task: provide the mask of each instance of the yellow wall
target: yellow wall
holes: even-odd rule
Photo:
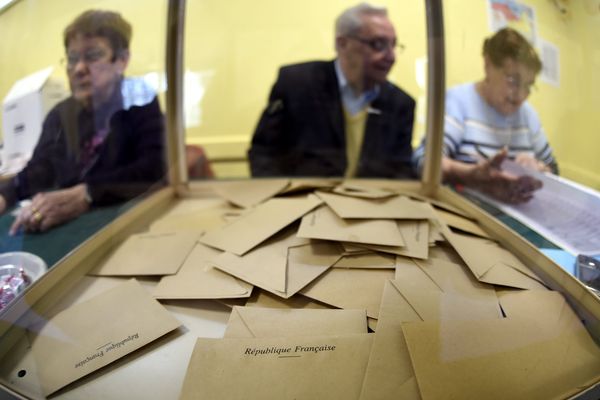
[[[532,0],[522,2],[532,6],[536,12],[538,36],[558,47],[560,52],[560,86],[556,87],[538,80],[536,89],[528,100],[537,110],[559,163],[561,175],[600,190],[600,158],[596,155],[600,145],[598,130],[600,122],[600,60],[600,15],[587,12],[584,4],[586,0],[567,1],[567,15],[559,13],[552,0]],[[482,40],[488,33],[486,1],[446,0],[445,4],[448,63],[447,85],[451,86],[464,81],[480,79],[483,73],[482,62],[480,56]]]
[[[258,0],[252,1],[188,0],[185,50],[186,64],[187,142],[204,145],[212,159],[243,159],[251,135],[280,65],[304,60],[333,58],[333,22],[340,10],[356,2],[345,0]],[[537,82],[538,90],[531,95],[530,101],[539,113],[564,176],[600,189],[600,160],[596,155],[600,140],[597,130],[600,125],[600,67],[600,16],[586,13],[582,0],[566,1],[569,13],[564,17],[550,0],[524,0],[536,11],[538,36],[558,46],[560,53],[560,87]],[[4,96],[16,79],[51,64],[57,65],[62,55],[61,32],[65,25],[82,10],[93,7],[118,9],[134,25],[133,58],[128,72],[131,76],[163,71],[164,35],[166,0],[76,0],[22,0],[0,15],[0,98]],[[447,55],[447,86],[480,79],[483,73],[480,51],[483,38],[489,35],[487,0],[444,0]],[[397,62],[390,75],[391,79],[418,100],[415,145],[424,131],[425,89],[417,80],[418,72],[424,72],[426,49],[425,11],[423,0],[378,1],[388,7],[400,41],[406,45],[405,53],[397,55]],[[238,162],[216,163],[215,168],[220,176],[236,176],[248,174],[244,160]]]
[[[55,66],[54,76],[68,85],[66,75],[60,61],[64,56],[64,49],[62,39],[63,30],[75,17],[85,10],[94,8],[101,9],[109,9],[118,11],[133,25],[132,56],[128,71],[129,75],[143,75],[150,72],[164,71],[166,2],[161,0],[126,1],[108,0],[20,0],[0,14],[0,100],[4,98],[16,80],[49,66]]]

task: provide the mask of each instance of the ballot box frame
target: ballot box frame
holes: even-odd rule
[[[190,183],[186,191],[177,191],[170,187],[165,188],[147,198],[115,220],[54,266],[43,278],[38,281],[16,302],[6,310],[0,330],[0,357],[32,363],[30,351],[20,343],[28,338],[24,328],[32,318],[50,313],[56,305],[64,306],[65,298],[67,304],[78,299],[78,293],[85,294],[85,289],[80,287],[100,278],[85,275],[98,264],[109,250],[133,233],[145,230],[155,220],[182,200],[196,199],[200,201],[218,198],[213,189],[220,184],[212,181]],[[457,207],[478,221],[483,230],[514,254],[544,280],[550,288],[563,294],[595,340],[600,343],[600,299],[575,278],[566,272],[526,240],[489,214],[447,187],[443,187],[438,190],[436,199]],[[404,191],[422,192],[422,184],[412,181],[378,181],[368,180],[369,185],[377,184]],[[217,314],[223,325],[230,310],[214,301],[201,301],[197,311],[201,313],[210,307],[212,315]],[[35,392],[27,392],[27,386],[11,385],[4,376],[0,376],[0,387],[26,398],[36,397]],[[183,335],[200,334],[207,319],[201,315],[190,324],[201,327],[197,334],[193,329]],[[599,389],[597,384],[577,394],[576,398],[584,398],[591,391],[597,395]],[[176,311],[175,302],[166,302],[166,306],[177,318],[183,316]],[[112,378],[124,385],[128,384],[117,376]],[[64,398],[70,398],[67,390]],[[140,385],[145,377],[140,377]],[[4,321],[13,321],[9,325]]]
[[[56,264],[3,312],[0,326],[0,359],[12,361],[16,370],[32,365],[31,350],[26,346],[28,334],[26,328],[33,318],[43,318],[59,305],[75,302],[86,293],[86,285],[101,280],[85,275],[100,262],[107,252],[131,234],[143,231],[157,218],[180,201],[186,199],[210,199],[216,196],[213,189],[219,182],[189,182],[184,168],[183,99],[183,31],[185,15],[185,0],[169,0],[167,22],[167,55],[166,66],[168,87],[167,94],[167,156],[169,164],[169,186],[153,193],[96,233]],[[444,201],[462,210],[477,221],[487,233],[514,254],[544,280],[549,287],[563,294],[595,340],[600,344],[600,299],[582,284],[523,238],[489,214],[452,190],[440,184],[440,175],[444,98],[444,48],[442,0],[425,0],[428,38],[428,78],[427,133],[428,141],[423,180],[419,181],[382,181],[388,186],[421,193],[431,198]],[[202,333],[216,334],[226,321],[228,309],[214,301],[200,301],[197,315],[187,315],[177,311],[177,306],[172,302],[163,303],[177,317],[188,322],[183,324],[191,326],[187,332],[180,330],[164,340],[175,342],[180,339]],[[19,383],[9,371],[0,371],[0,388],[20,397],[40,397],[38,389],[31,375]],[[152,376],[141,376],[134,383],[123,364],[101,374],[102,378],[113,377],[112,383],[118,383],[116,388],[121,390],[152,380]],[[85,385],[93,382],[84,378],[84,383],[57,394],[61,398],[74,398]],[[599,389],[598,382],[583,390],[574,397],[583,398],[598,397]],[[177,362],[185,367],[190,355],[174,354]],[[143,363],[146,358],[151,359],[147,352],[136,356],[133,363]],[[165,386],[179,384],[178,380],[170,381],[168,376],[161,376]]]

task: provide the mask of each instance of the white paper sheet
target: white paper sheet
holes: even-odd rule
[[[565,250],[574,255],[581,254],[588,254],[593,255],[600,254],[600,193],[594,190],[558,176],[548,173],[537,173],[525,170],[512,161],[504,161],[502,168],[517,175],[527,173],[534,176],[543,182],[543,187],[535,193],[533,199],[526,203],[517,205],[511,205],[500,202],[473,190],[466,190],[471,194],[490,204],[536,231],[543,236]]]

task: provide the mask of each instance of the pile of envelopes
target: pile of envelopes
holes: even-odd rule
[[[132,235],[90,273],[95,276],[162,276],[151,295],[156,299],[218,299],[233,308],[224,339],[199,338],[190,361],[181,398],[261,398],[419,399],[566,398],[600,380],[600,351],[562,295],[548,289],[535,273],[486,234],[477,223],[457,208],[378,181],[338,181],[280,180],[215,183],[216,198],[184,198],[166,214],[154,222],[146,233]]]

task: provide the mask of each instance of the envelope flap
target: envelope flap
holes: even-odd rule
[[[513,287],[523,289],[545,289],[545,286],[540,283],[536,280],[501,262],[497,262],[483,275],[479,279],[480,281],[492,284]]]
[[[384,286],[386,281],[394,278],[394,272],[389,270],[371,270],[331,268],[312,283],[300,291],[303,295],[333,306],[341,308],[366,309],[368,317],[378,318],[380,304]]]
[[[224,337],[257,337],[256,333],[252,329],[250,324],[246,321],[242,312],[239,311],[245,307],[235,306],[232,309],[230,316],[228,320]]]
[[[285,293],[276,293],[282,297],[289,298],[316,279],[340,259],[340,246],[332,242],[321,242],[311,241],[309,244],[291,247],[288,250],[287,276]]]
[[[374,199],[367,199],[340,195],[332,193],[320,192],[316,194],[341,218],[348,219],[408,219],[412,220],[417,219],[426,219],[434,217],[430,206],[424,202],[412,200],[407,197],[401,196],[397,196]]]
[[[296,237],[294,228],[293,226],[275,235],[264,243],[245,254],[241,256],[225,252],[214,257],[208,261],[217,268],[245,281],[261,287],[266,290],[284,292],[286,291],[287,273],[287,255],[288,247],[308,243],[308,240]]]
[[[63,311],[51,318],[34,339],[32,346],[33,355],[36,360],[38,373],[44,394],[48,395],[68,384],[103,367],[175,329],[181,325],[166,309],[155,300],[133,279],[111,289],[91,299],[75,305]]]
[[[388,220],[346,220],[339,217],[327,206],[323,206],[303,217],[298,232],[298,236],[305,238],[329,240],[359,243],[376,244],[394,246],[404,246],[404,241],[401,234],[398,230],[394,221]]]
[[[327,335],[340,335],[356,333],[367,333],[366,314],[364,310],[339,310],[317,309],[278,309],[251,307],[235,307],[235,317],[230,318],[224,336],[228,338],[239,337],[258,337],[308,336]]]
[[[204,244],[238,255],[244,254],[292,223],[322,203],[314,194],[302,197],[286,198],[273,198],[259,205],[243,216],[222,227],[208,231],[200,240]]]
[[[402,287],[407,288],[411,288],[429,291],[434,290],[443,291],[442,287],[435,282],[430,275],[425,272],[415,259],[399,256],[396,259],[396,266],[395,279],[402,282]]]
[[[234,204],[244,208],[248,208],[259,204],[283,191],[289,184],[289,179],[255,179],[253,180],[231,181],[232,182],[224,181],[217,182],[214,186],[214,190],[218,195]]]
[[[162,277],[153,292],[153,296],[158,299],[215,299],[249,297],[253,286],[215,268],[210,263],[210,259],[216,256],[222,252],[199,243],[198,242],[176,275]]]
[[[349,182],[345,182],[341,185],[339,185],[334,188],[333,192],[342,195],[353,197],[368,199],[378,199],[396,196],[395,193],[388,190],[369,187],[364,186],[354,183]]]
[[[362,244],[358,244],[362,247],[381,252],[415,258],[427,259],[429,251],[429,221],[421,220],[419,221],[396,221],[397,228],[403,238],[404,246],[393,246]]]
[[[484,238],[490,238],[489,234],[486,233],[476,222],[469,218],[450,212],[438,209],[436,209],[436,214],[441,218],[442,218],[447,225],[460,230],[464,232],[470,233]]]
[[[559,292],[548,290],[501,290],[498,294],[501,306],[507,318],[515,318],[544,321],[555,325],[555,331],[558,332],[567,329],[581,329],[581,322],[564,298]]]

